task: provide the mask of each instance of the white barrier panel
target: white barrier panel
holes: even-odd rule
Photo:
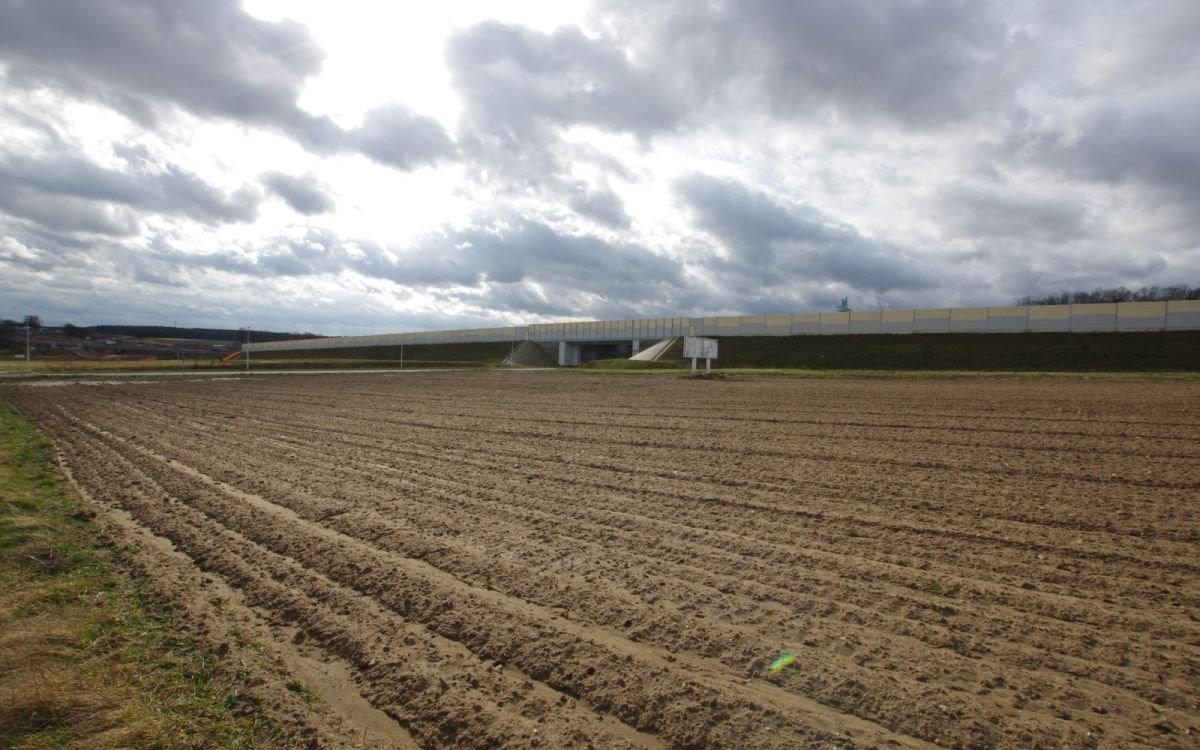
[[[949,326],[949,331],[956,333],[987,333],[988,315],[988,308],[954,308],[949,310],[950,315]]]
[[[766,316],[742,316],[739,320],[739,327],[740,335],[767,335]]]
[[[792,335],[816,335],[821,333],[820,326],[820,321],[821,317],[819,313],[809,313],[805,314],[794,314],[792,317]]]
[[[764,317],[764,334],[773,336],[790,335],[792,331],[792,315],[768,315]]]
[[[988,307],[988,332],[1024,332],[1028,330],[1028,317],[1030,308],[1025,306],[1012,306],[1008,307]]]
[[[1114,331],[1118,329],[1117,307],[1116,303],[1100,303],[1098,304],[1078,304],[1069,306],[1070,318],[1070,330],[1074,332],[1095,332]]]
[[[882,314],[879,312],[851,312],[849,315],[849,333],[881,333]]]
[[[1117,313],[1117,330],[1125,331],[1156,330],[1166,328],[1168,323],[1169,313],[1172,305],[1181,304],[1185,305],[1190,303],[1184,301],[1179,303],[1171,302],[1160,302],[1128,303],[1119,305]],[[1192,301],[1191,304],[1200,306],[1200,301]]]
[[[849,329],[850,313],[820,313],[820,329],[822,335],[843,334],[849,333]]]
[[[897,311],[885,311],[881,312],[880,329],[880,333],[902,333],[906,334],[914,332],[914,310],[899,310]]]
[[[1188,300],[1186,301],[1171,301],[1166,303],[1167,311],[1165,315],[1166,320],[1165,327],[1170,330],[1195,330],[1200,329],[1200,300]]]
[[[935,333],[948,332],[950,328],[950,309],[915,309],[914,314],[914,323],[913,332],[922,333]]]
[[[1028,320],[1028,330],[1032,332],[1070,332],[1070,306],[1030,306]]]

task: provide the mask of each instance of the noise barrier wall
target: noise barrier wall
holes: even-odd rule
[[[242,348],[251,352],[335,349],[356,347],[518,341],[552,342],[563,341],[577,342],[634,340],[653,341],[679,336],[760,336],[907,333],[1127,332],[1155,330],[1200,330],[1200,300],[1115,303],[1045,306],[1009,306],[735,316],[675,317],[551,323],[516,326],[339,337],[244,344]]]

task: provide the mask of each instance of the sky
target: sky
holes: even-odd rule
[[[590,319],[829,311],[845,296],[855,309],[1005,305],[1025,295],[1121,286],[1200,284],[1200,2],[1192,0],[633,0],[399,3],[351,0],[0,0],[0,318],[38,314],[48,325],[118,323],[266,329],[344,335]]]

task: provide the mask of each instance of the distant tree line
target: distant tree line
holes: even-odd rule
[[[42,326],[40,317],[35,315],[26,315],[22,321],[7,319],[0,320],[0,348],[9,349],[16,349],[24,346],[25,332],[26,327],[33,331],[39,330]]]
[[[1184,284],[1166,287],[1146,286],[1133,290],[1123,287],[1105,289],[1097,288],[1092,291],[1065,292],[1039,297],[1028,295],[1016,300],[1016,305],[1057,305],[1099,303],[1168,301],[1175,300],[1200,300],[1200,287],[1190,287]]]
[[[235,329],[183,328],[163,326],[139,326],[117,325],[78,326],[68,323],[60,328],[65,335],[75,338],[99,337],[122,335],[138,338],[170,338],[245,342],[247,331]],[[0,320],[0,348],[7,349],[24,348],[25,326],[36,332],[46,327],[38,315],[26,315],[22,321],[7,319]],[[251,342],[281,341],[322,337],[313,333],[289,333],[255,330],[250,330]]]
[[[104,335],[124,335],[139,338],[178,338],[245,342],[247,331],[236,329],[181,328],[167,326],[100,325],[83,328],[67,325],[63,330],[71,335],[75,335],[67,331],[68,327],[83,332],[82,336],[99,334]],[[263,331],[252,329],[249,333],[251,342],[284,341],[311,338],[321,338],[320,335],[309,332],[304,333]]]

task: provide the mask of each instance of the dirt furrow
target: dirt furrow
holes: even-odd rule
[[[933,581],[918,581],[916,582],[906,582],[908,587],[928,586]],[[931,610],[941,611],[945,607],[942,605],[936,605],[936,607],[931,607]],[[964,619],[956,620],[956,622],[964,622],[965,619],[967,623],[971,622],[970,618],[964,618]],[[1085,638],[1085,640],[1093,641],[1092,646],[1097,646],[1094,642],[1094,638]],[[1088,654],[1088,658],[1092,659],[1097,654],[1092,653]],[[817,560],[818,564],[822,562],[822,560]]]
[[[1200,384],[1183,381],[954,380],[685,382],[671,379],[535,373],[430,373],[415,377],[367,376],[0,389],[54,434],[88,486],[179,546],[275,619],[274,632],[350,665],[363,696],[403,722],[425,746],[622,746],[723,744],[750,747],[911,745],[1072,747],[1185,745],[1200,734],[1200,506]],[[765,668],[784,649],[796,660],[775,674]]]
[[[1014,676],[1010,671],[1006,676],[993,674],[990,679],[991,682],[1000,682],[1013,689],[1028,682],[1027,678],[1023,679],[1021,675]],[[977,688],[981,682],[977,678],[978,670],[982,668],[985,672],[990,668],[986,665],[974,664],[967,664],[966,666],[958,667],[954,671],[970,673],[975,681],[966,683],[966,688]],[[1037,686],[1037,691],[1050,693],[1049,700],[1051,701],[1056,697],[1055,692],[1062,692],[1061,688],[1052,688],[1052,684]],[[836,683],[832,698],[837,701],[837,695],[845,695],[844,685],[848,682],[844,676]],[[1074,665],[1075,668],[1065,667],[1074,674],[1080,676],[1086,672],[1094,672],[1094,669],[1085,670],[1078,665]],[[688,633],[692,645],[698,641],[703,642],[703,638],[699,638],[694,632]],[[1119,696],[1105,696],[1112,704],[1120,704],[1121,700]],[[868,653],[871,649],[871,644],[869,640],[860,650]],[[861,658],[855,661],[855,665],[859,667],[863,667],[867,660]],[[331,519],[331,523],[336,526],[346,519],[338,518]],[[1043,668],[1054,662],[1047,662],[1045,658],[1041,658],[1040,663]],[[953,704],[955,702],[950,698],[943,698],[939,699]],[[439,565],[442,565],[441,560],[444,560],[444,555],[439,555]],[[378,526],[378,522],[368,524],[367,528],[374,526]],[[950,644],[954,644],[954,638],[946,639]],[[872,660],[878,661],[878,653]],[[859,706],[859,710],[869,710]],[[395,537],[393,532],[389,537]],[[749,650],[744,648],[743,653]],[[412,554],[412,549],[407,551]],[[1112,675],[1100,675],[1110,677]],[[945,642],[942,643],[943,647],[945,647]],[[855,640],[861,640],[856,637]],[[843,644],[845,640],[843,637]]]
[[[276,554],[180,501],[126,455],[113,452],[66,459],[81,466],[119,466],[124,483],[100,483],[99,499],[127,510],[150,530],[172,541],[204,570],[217,574],[245,593],[249,602],[266,610],[279,623],[295,628],[330,652],[357,667],[367,697],[409,728],[425,747],[523,747],[545,741],[549,747],[571,746],[580,732],[602,747],[659,747],[658,740],[604,719],[566,694],[537,688],[523,674],[493,662],[480,661],[460,644],[438,636],[383,609],[376,601],[330,580],[290,557]]]
[[[482,658],[518,666],[524,673],[571,696],[582,696],[598,709],[614,713],[634,727],[660,735],[679,747],[705,746],[713,742],[727,744],[741,736],[753,736],[761,726],[777,727],[770,746],[787,747],[799,742],[843,742],[845,729],[856,735],[913,744],[917,739],[889,732],[876,725],[789,693],[760,686],[753,689],[768,700],[753,702],[741,699],[719,710],[728,717],[720,727],[709,727],[700,735],[684,721],[693,703],[719,707],[721,692],[746,681],[717,671],[686,672],[673,665],[679,658],[583,625],[563,620],[559,615],[495,591],[470,587],[427,563],[385,554],[353,538],[304,521],[296,515],[259,497],[252,507],[229,501],[228,492],[196,490],[198,473],[176,462],[136,460],[137,448],[124,443],[123,458],[134,462],[175,498],[219,520],[224,527],[241,529],[250,541],[329,576],[336,583],[372,597],[406,618],[416,618],[436,633],[464,644]],[[617,704],[611,703],[612,675],[625,674],[615,678],[622,693],[634,693]],[[479,631],[479,623],[489,618],[495,630]],[[252,497],[235,491],[238,500],[247,501]],[[495,638],[505,636],[501,649]],[[207,489],[221,489],[204,481]]]

